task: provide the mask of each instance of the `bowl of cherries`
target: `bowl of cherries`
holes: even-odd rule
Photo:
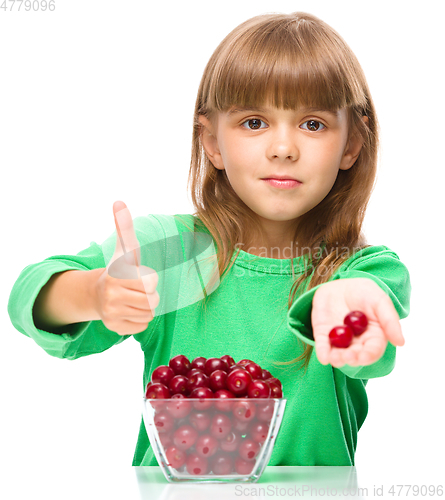
[[[280,428],[286,403],[283,395],[281,382],[269,372],[253,361],[244,359],[236,363],[230,355],[211,358],[197,357],[191,362],[184,354],[170,358],[169,365],[161,365],[154,369],[143,399],[143,418],[152,449],[164,475],[169,482],[257,482],[268,463]]]

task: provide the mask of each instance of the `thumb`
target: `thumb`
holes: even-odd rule
[[[113,205],[113,211],[117,235],[115,252],[110,262],[110,264],[123,255],[125,255],[124,259],[129,264],[140,266],[140,246],[134,230],[133,221],[129,210],[124,202],[120,201],[116,201]]]

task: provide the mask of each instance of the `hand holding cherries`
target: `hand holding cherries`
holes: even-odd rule
[[[343,325],[334,327],[330,332],[329,335],[330,342],[333,347],[346,348],[351,345],[353,337],[361,335],[366,329],[368,325],[368,318],[362,311],[353,311],[345,316]]]

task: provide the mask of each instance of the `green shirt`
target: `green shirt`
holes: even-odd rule
[[[389,342],[383,356],[372,365],[361,367],[321,365],[313,351],[306,373],[297,364],[276,366],[273,361],[291,361],[303,353],[303,345],[298,339],[313,345],[311,322],[312,297],[319,286],[298,296],[288,312],[288,297],[293,281],[303,272],[303,258],[293,258],[294,278],[290,259],[275,259],[255,256],[241,250],[234,264],[209,296],[205,310],[201,301],[185,300],[178,310],[164,310],[164,314],[156,314],[144,332],[131,336],[140,344],[145,360],[141,393],[141,398],[154,368],[169,361],[175,355],[184,354],[192,361],[196,356],[217,357],[228,354],[238,361],[244,358],[252,359],[281,380],[287,403],[281,426],[269,464],[273,466],[353,466],[358,432],[367,415],[368,403],[365,389],[368,379],[385,376],[391,372],[395,364],[396,348]],[[116,237],[116,231],[101,245],[92,242],[89,247],[75,255],[57,255],[25,267],[14,284],[8,303],[8,311],[12,323],[17,330],[31,338],[48,353],[59,358],[74,359],[103,351],[129,338],[110,331],[100,320],[67,325],[66,333],[56,334],[37,329],[33,321],[32,309],[37,295],[54,273],[69,270],[88,270],[106,267],[114,252]],[[352,255],[330,279],[369,278],[376,282],[390,297],[401,319],[408,315],[411,286],[408,270],[395,253],[384,245],[366,247]],[[185,224],[169,215],[153,215],[134,218],[134,227],[141,247],[150,249],[156,243],[176,235],[176,240],[183,244],[185,234],[190,232],[186,225],[193,229],[196,218],[187,214],[178,216]],[[142,419],[132,465],[156,465]],[[157,290],[160,294],[164,284],[161,275]]]

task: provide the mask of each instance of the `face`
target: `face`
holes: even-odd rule
[[[239,197],[258,217],[266,233],[273,234],[277,238],[293,225],[293,221],[320,203],[330,191],[340,170],[351,168],[361,149],[361,140],[348,141],[347,109],[333,113],[323,110],[283,110],[272,106],[259,109],[242,109],[232,108],[225,112],[219,112],[213,125],[203,115],[199,118],[205,128],[202,139],[205,150],[214,167],[225,171],[232,187]],[[281,186],[264,180],[279,177],[290,178],[299,181],[286,190]]]

